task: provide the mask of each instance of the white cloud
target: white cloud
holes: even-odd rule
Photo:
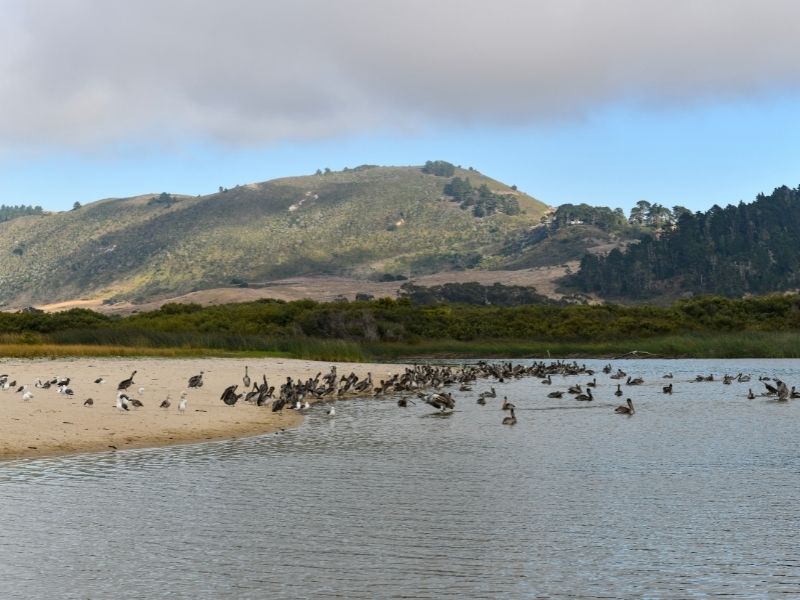
[[[0,0],[4,18],[0,31],[0,147],[80,146],[89,148],[132,139],[164,142],[200,137],[240,144],[326,136],[370,130],[423,127],[431,123],[520,123],[579,117],[602,105],[619,101],[658,106],[771,93],[776,89],[795,88],[800,82],[800,37],[796,33],[800,3],[789,0],[755,1],[529,0],[136,0]]]

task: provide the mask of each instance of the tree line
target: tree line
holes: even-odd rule
[[[770,195],[759,194],[754,202],[722,207],[715,205],[706,212],[681,212],[674,228],[661,231],[659,235],[644,236],[639,243],[629,246],[625,252],[616,249],[604,256],[586,254],[577,273],[570,282],[585,292],[594,292],[609,298],[645,299],[664,294],[678,294],[683,292],[737,296],[795,289],[800,285],[800,189],[783,186],[775,189]]]

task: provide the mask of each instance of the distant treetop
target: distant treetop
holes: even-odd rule
[[[455,172],[455,166],[449,162],[439,160],[435,161],[426,161],[425,165],[421,169],[423,173],[445,177],[452,177]]]
[[[41,206],[29,206],[25,205],[11,206],[4,205],[0,205],[0,222],[7,221],[19,217],[29,215],[39,215],[43,214],[43,210]]]

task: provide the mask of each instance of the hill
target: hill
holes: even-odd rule
[[[503,267],[511,259],[502,251],[509,243],[537,227],[549,208],[539,201],[476,171],[456,168],[446,175],[427,173],[420,167],[365,167],[251,184],[196,197],[164,193],[97,201],[66,212],[21,216],[0,224],[0,301],[6,308],[91,298],[109,305],[120,301],[147,302],[215,288],[248,288],[291,277],[348,277],[360,280],[394,279],[483,267]],[[457,198],[444,191],[456,179],[470,181],[470,195]]]

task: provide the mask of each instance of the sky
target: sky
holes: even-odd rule
[[[579,202],[629,209],[640,199],[699,210],[753,198],[780,185],[800,185],[800,35],[800,1],[773,0],[261,0],[0,0],[0,204],[34,204],[53,211],[104,198],[163,192],[205,195],[223,187],[364,164],[413,165],[439,159],[476,169],[553,205]]]

